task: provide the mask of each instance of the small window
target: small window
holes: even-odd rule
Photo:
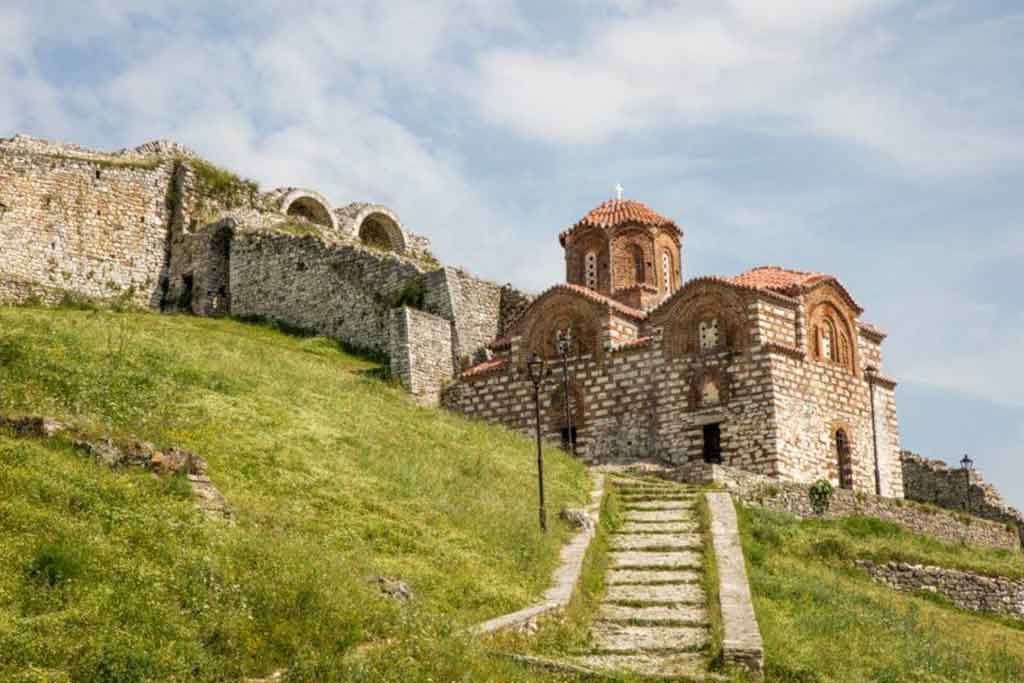
[[[645,267],[643,251],[639,245],[633,244],[630,248],[630,252],[633,263],[634,271],[634,284],[643,284],[645,281]]]
[[[591,289],[597,289],[597,256],[596,252],[592,251],[586,254],[585,259],[585,278],[586,286]]]
[[[703,459],[705,463],[714,464],[722,464],[721,441],[721,431],[720,424],[708,424],[703,427]]]
[[[822,359],[829,360],[835,360],[836,356],[836,338],[833,325],[828,319],[820,326],[819,337],[820,341],[819,348],[819,354]]]
[[[853,475],[850,443],[845,429],[838,429],[835,434],[836,452],[838,463],[839,477],[840,487],[844,489],[853,489]]]
[[[716,348],[719,344],[720,340],[718,318],[711,319],[699,322],[699,345],[701,351],[707,351]]]
[[[664,291],[667,293],[671,291],[672,285],[672,281],[671,277],[672,273],[671,268],[671,258],[667,252],[663,252],[662,257],[662,275]]]

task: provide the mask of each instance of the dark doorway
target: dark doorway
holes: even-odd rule
[[[721,431],[720,424],[708,424],[703,427],[703,459],[705,463],[714,464],[722,464],[721,441]]]
[[[578,443],[577,440],[577,429],[575,426],[569,427],[563,426],[561,429],[562,450],[569,450]]]
[[[181,289],[179,293],[178,304],[178,310],[185,312],[192,312],[192,304],[194,281],[194,277],[192,273],[188,273],[183,276]]]
[[[853,475],[850,443],[847,435],[844,429],[838,429],[835,436],[839,475],[840,488],[847,489],[853,489]]]

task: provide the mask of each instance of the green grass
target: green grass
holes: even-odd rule
[[[853,558],[870,556],[878,560],[902,558],[923,563],[1018,571],[1021,559],[933,541],[904,532],[876,520],[857,519],[801,521],[787,515],[749,506],[739,511],[757,617],[766,643],[766,681],[782,683],[841,682],[1008,682],[1024,680],[1024,623],[964,612],[938,600],[897,592],[872,582],[866,573],[852,567]]]
[[[413,405],[401,389],[378,379],[379,367],[321,338],[296,338],[264,326],[233,321],[106,311],[0,308],[0,412],[41,413],[72,423],[88,434],[147,440],[161,446],[177,445],[200,454],[238,517],[234,526],[202,520],[180,484],[131,469],[112,471],[90,462],[62,441],[17,440],[0,432],[0,680],[142,681],[234,681],[288,666],[291,680],[396,681],[565,680],[557,675],[534,672],[501,660],[465,632],[467,625],[531,604],[547,587],[568,529],[556,521],[547,537],[537,531],[531,441],[507,431]],[[556,449],[548,451],[545,469],[549,510],[585,502],[589,485],[584,467]],[[416,597],[408,604],[381,597],[368,580],[381,574],[407,582]]]

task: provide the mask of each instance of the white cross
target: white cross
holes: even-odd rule
[[[622,201],[624,189],[622,185],[619,183],[615,185],[615,190],[617,194],[617,199]]]

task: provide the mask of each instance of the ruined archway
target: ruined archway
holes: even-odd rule
[[[321,195],[310,190],[295,189],[286,193],[281,201],[280,210],[288,216],[297,217],[332,230],[337,230],[337,222],[329,202]]]
[[[402,253],[406,250],[406,240],[404,231],[393,213],[382,210],[375,210],[365,214],[357,223],[358,238],[363,244],[374,248]]]

